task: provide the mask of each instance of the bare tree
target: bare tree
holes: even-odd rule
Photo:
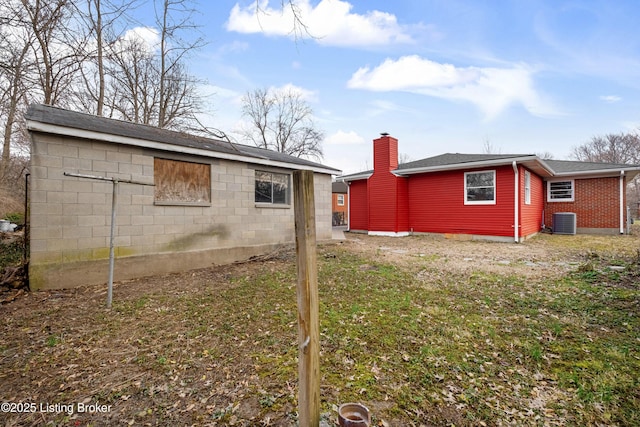
[[[548,151],[543,151],[545,152],[541,152],[535,153],[538,158],[545,160],[550,160],[554,159],[554,154]]]
[[[571,155],[572,158],[582,161],[627,164],[636,164],[640,163],[640,135],[636,132],[627,132],[629,133],[608,134],[601,136],[594,136],[589,142],[573,148]],[[636,207],[640,209],[640,176],[636,176],[632,181],[628,183],[627,192],[627,201],[628,205]]]
[[[159,78],[154,56],[144,41],[139,37],[133,36],[119,40],[113,53],[112,60],[109,64],[106,72],[110,77],[110,84],[107,89],[107,101],[112,111],[111,116],[131,122],[152,125],[157,125],[157,108],[159,100],[157,86]]]
[[[305,36],[305,35],[313,37],[304,21],[302,10],[295,0],[281,0],[281,5],[283,14],[285,8],[288,7],[292,14],[292,18],[291,33],[296,40]],[[268,15],[268,12],[264,10],[262,2],[256,0],[255,4],[256,12],[256,16],[259,20],[261,15]]]
[[[572,158],[582,161],[597,162],[618,163],[622,164],[627,163],[635,164],[640,162],[640,135],[636,132],[630,133],[608,134],[601,136],[593,136],[590,142],[574,147],[571,154]]]
[[[0,10],[7,13],[0,14],[0,131],[2,135],[2,155],[0,163],[0,184],[4,183],[10,187],[14,187],[15,165],[17,158],[14,154],[14,150],[26,147],[21,125],[21,112],[24,108],[34,87],[31,73],[34,67],[33,57],[31,51],[34,38],[29,26],[24,24],[28,19],[25,11],[20,3],[14,0],[0,0]]]
[[[483,144],[483,154],[499,154],[501,153],[501,149],[497,147],[495,147],[488,137],[485,137]]]
[[[205,44],[200,36],[188,40],[181,36],[186,32],[192,35],[199,33],[199,26],[194,23],[192,18],[195,12],[195,8],[190,0],[161,0],[161,7],[158,8],[156,2],[156,24],[160,33],[159,60],[159,98],[157,126],[161,128],[170,127],[180,127],[185,124],[179,122],[183,119],[191,120],[200,108],[197,93],[194,87],[197,81],[189,75],[186,68],[185,61],[192,52]]]
[[[71,0],[19,0],[22,10],[18,13],[25,16],[24,24],[29,28],[34,38],[32,50],[35,59],[38,88],[41,92],[42,102],[51,105],[65,104],[69,95],[73,92],[70,88],[75,74],[79,68],[79,62],[77,52],[81,42],[77,37],[78,33],[76,28],[71,28],[74,22],[72,5]]]
[[[131,20],[127,14],[136,7],[138,1],[118,0],[87,0],[83,8],[76,2],[76,11],[82,18],[85,34],[83,38],[90,41],[84,44],[85,50],[82,56],[82,64],[80,71],[79,81],[76,86],[76,96],[74,100],[82,111],[92,112],[99,116],[105,115],[105,100],[107,89],[107,80],[106,69],[111,57],[113,43],[124,33],[126,26]]]
[[[263,89],[257,89],[252,92],[248,92],[243,98],[243,104],[242,108],[243,116],[249,119],[250,124],[247,128],[242,130],[244,137],[258,147],[269,149],[298,157],[322,158],[322,148],[321,143],[324,137],[324,133],[318,129],[313,119],[313,112],[300,93],[292,89],[282,91]]]

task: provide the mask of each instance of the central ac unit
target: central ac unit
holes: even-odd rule
[[[555,234],[565,234],[576,235],[576,214],[572,212],[559,212],[553,214],[552,221],[552,232]]]

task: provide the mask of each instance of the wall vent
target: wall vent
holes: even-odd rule
[[[552,221],[552,232],[555,234],[565,234],[576,235],[576,214],[571,212],[559,212],[553,214]]]

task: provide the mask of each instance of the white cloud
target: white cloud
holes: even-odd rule
[[[361,68],[354,73],[348,83],[348,88],[376,91],[404,91],[451,100],[470,102],[482,111],[487,119],[493,118],[512,105],[520,105],[533,115],[542,116],[559,114],[550,103],[544,102],[533,87],[533,70],[524,65],[516,65],[510,68],[457,67],[451,64],[439,63],[413,55],[402,57],[396,60],[388,59],[378,66],[372,69],[368,67]]]
[[[159,49],[160,41],[160,36],[158,30],[154,28],[150,27],[136,27],[127,31],[126,31],[122,38],[123,41],[128,42],[139,41],[143,41],[147,49],[151,52],[155,50]]]
[[[294,13],[287,1],[275,8],[269,7],[269,0],[258,0],[246,7],[236,4],[231,11],[226,26],[227,30],[243,33],[263,33],[270,36],[311,37],[320,44],[338,46],[365,46],[388,45],[400,43],[410,43],[414,40],[409,34],[407,28],[399,24],[395,15],[375,10],[362,14],[351,13],[353,5],[348,2],[340,0],[321,0],[314,8],[308,0],[295,1],[296,14],[302,21],[305,28],[296,28]]]
[[[608,103],[615,103],[621,101],[622,98],[618,96],[614,95],[609,95],[605,96],[600,96],[600,99],[605,102]]]
[[[294,93],[299,94],[302,99],[308,102],[313,102],[317,101],[317,92],[313,91],[300,87],[290,83],[288,83],[279,87],[271,86],[268,90],[273,93],[281,93],[279,94]]]
[[[325,138],[324,143],[332,145],[346,145],[361,144],[365,142],[364,138],[353,131],[346,132],[339,130]]]

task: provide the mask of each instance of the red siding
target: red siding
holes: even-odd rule
[[[520,236],[523,237],[529,236],[540,231],[542,222],[542,215],[544,204],[543,180],[538,176],[530,171],[531,202],[529,205],[525,204],[525,193],[524,189],[525,181],[524,176],[526,170],[520,166],[520,204]]]
[[[396,177],[388,171],[376,171],[369,179],[369,231],[394,231],[396,224],[396,220],[395,216],[397,203]]]
[[[367,180],[358,180],[350,183],[349,188],[349,206],[350,210],[349,219],[349,230],[368,230],[369,225],[368,212],[368,195],[367,186],[368,188]]]
[[[409,178],[396,177],[397,183],[397,223],[396,232],[403,232],[410,231],[409,216],[408,188],[408,184]]]
[[[386,136],[374,140],[374,173],[369,179],[369,231],[393,232],[408,231],[408,209],[406,187],[406,179],[395,176],[390,171],[396,169],[398,164],[397,139]]]
[[[409,218],[411,228],[416,232],[425,232],[471,234],[501,236],[513,236],[514,192],[514,173],[511,166],[476,170],[496,170],[496,205],[464,205],[464,184],[464,170],[431,173],[411,176],[408,185],[409,206],[411,207]]]
[[[619,193],[619,177],[609,177],[607,178],[577,179],[573,182],[575,186],[574,202],[546,202],[547,194],[546,182],[544,186],[545,212],[545,222],[548,227],[552,227],[552,219],[553,213],[562,212],[576,212],[576,227],[581,228],[619,228],[620,224],[619,213],[620,206]]]

